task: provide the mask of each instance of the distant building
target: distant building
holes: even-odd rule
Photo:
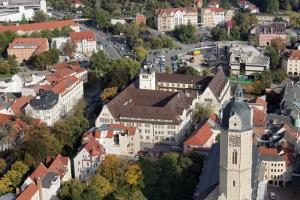
[[[234,45],[229,48],[229,66],[232,74],[236,75],[238,74],[242,75],[251,76],[255,73],[263,72],[264,70],[269,69],[270,59],[269,57],[265,56],[254,47],[249,45]]]
[[[176,74],[166,74],[156,73],[153,68],[144,67],[140,72],[139,80],[133,83],[125,89],[104,106],[95,123],[96,127],[100,127],[104,124],[114,123],[115,124],[123,124],[130,127],[138,127],[139,133],[140,141],[146,143],[158,143],[174,145],[180,145],[189,135],[189,127],[192,122],[192,113],[197,103],[212,106],[213,110],[218,110],[223,101],[227,101],[230,97],[230,85],[222,70],[218,71],[214,78],[207,76],[192,76]]]
[[[141,14],[137,14],[135,17],[135,22],[138,24],[145,24],[146,26],[146,17],[145,16]]]
[[[46,92],[32,100],[26,107],[25,110],[26,115],[28,115],[34,118],[39,119],[46,123],[48,126],[52,126],[54,123],[60,119],[60,116],[59,95],[51,91]]]
[[[38,32],[44,30],[50,30],[66,28],[67,27],[72,29],[73,31],[78,32],[80,31],[80,29],[79,25],[72,20],[58,20],[56,21],[50,21],[38,23],[22,24],[10,25],[6,26],[4,25],[0,25],[0,32],[9,31],[14,31],[21,35],[26,34],[30,34],[34,32]]]
[[[16,145],[18,145],[22,143],[24,139],[25,134],[24,133],[25,130],[28,130],[29,126],[28,124],[12,115],[0,114],[0,152],[6,151],[12,149]]]
[[[216,26],[220,24],[221,25],[226,23],[224,22],[230,21],[232,18],[234,14],[232,10],[226,10],[223,8],[219,7],[219,3],[214,1],[213,1],[209,3],[207,8],[203,8],[201,11],[201,25],[211,28]]]
[[[221,133],[220,132],[219,128],[216,128],[215,126],[218,119],[218,118],[216,114],[212,114],[208,120],[201,126],[195,130],[188,139],[184,141],[184,152],[198,151],[200,152],[203,150],[210,149],[213,144],[216,143],[216,136]]]
[[[14,75],[9,79],[4,81],[0,81],[0,92],[6,93],[9,92],[16,93],[21,92],[21,89],[23,85],[23,82],[20,76],[16,74]]]
[[[94,139],[90,140],[85,143],[83,143],[77,154],[73,159],[74,171],[75,178],[82,180],[85,180],[89,178],[94,175],[96,170],[101,163],[104,158],[104,155],[105,151],[103,147],[99,142]]]
[[[55,157],[56,156],[47,156],[46,161],[45,163],[48,168],[48,171],[57,172],[59,172],[60,178],[62,182],[65,182],[70,180],[71,178],[72,180],[71,167],[71,161],[69,157],[61,156],[60,154]]]
[[[256,28],[256,38],[259,45],[260,46],[266,46],[271,45],[271,41],[276,38],[279,37],[286,41],[288,36],[286,32],[286,23],[280,22],[271,22],[273,23],[263,24],[259,24]]]
[[[97,51],[96,44],[96,38],[93,31],[82,31],[80,32],[71,32],[70,34],[70,38],[71,42],[76,44],[77,46],[76,53],[90,55],[95,52]]]
[[[126,24],[126,19],[121,19],[123,18],[119,19],[121,18],[111,18],[111,23],[112,25],[116,25],[118,23],[122,24]]]
[[[157,29],[159,31],[165,32],[166,31],[172,31],[174,30],[176,26],[182,25],[186,25],[189,23],[193,25],[193,26],[197,26],[198,22],[198,13],[197,8],[193,8],[183,7],[181,8],[176,8],[156,9],[155,11],[154,18],[154,22]]]
[[[242,11],[248,11],[253,14],[254,13],[259,13],[259,9],[255,4],[248,2],[250,1],[244,0],[240,0],[239,2],[239,6]]]
[[[288,76],[293,77],[299,77],[300,75],[300,50],[296,50],[290,49],[292,50],[287,50],[284,54],[284,55],[282,59],[282,67]]]
[[[105,150],[106,155],[107,154],[112,154],[132,157],[136,155],[137,155],[138,151],[140,151],[140,140],[138,132],[138,129],[134,127],[127,127],[121,124],[103,124],[101,127],[97,128],[92,131],[87,133],[85,137],[84,135],[83,141],[88,141],[94,139],[95,139],[102,145]]]
[[[282,19],[283,21],[287,23],[288,26],[290,23],[290,16],[288,14],[280,13],[274,13],[270,14],[264,13],[258,13],[254,14],[254,15],[258,21],[258,24],[270,23],[274,22],[276,18]]]
[[[261,156],[263,166],[265,164],[264,181],[268,182],[269,185],[280,186],[286,186],[287,183],[291,182],[293,169],[294,157],[292,154],[281,152],[278,149],[274,148],[259,147],[258,149]]]
[[[25,61],[29,59],[31,56],[40,54],[41,53],[45,51],[48,51],[49,49],[48,39],[46,38],[15,38],[12,43],[10,43],[8,49],[7,47],[7,51],[8,55],[13,56],[15,56],[17,61],[20,63]]]
[[[46,0],[1,0],[0,3],[0,21],[5,22],[15,22],[23,20],[23,19],[28,20],[32,20],[34,16],[35,12],[40,11],[45,12],[43,13],[47,14],[47,9]]]
[[[81,0],[72,0],[72,6],[76,8],[84,7],[84,5]]]
[[[203,1],[201,0],[194,0],[194,7],[195,7],[200,11],[203,5]]]
[[[17,196],[16,200],[50,200],[56,196],[57,196],[59,190],[61,185],[60,177],[60,173],[57,170],[53,171],[48,170],[46,166],[42,163],[40,163],[40,164],[36,169],[25,181],[22,185],[21,187],[21,191]]]

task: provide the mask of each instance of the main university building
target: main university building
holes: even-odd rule
[[[139,132],[140,141],[144,143],[157,143],[175,145],[181,144],[186,137],[189,136],[192,122],[192,116],[197,104],[205,104],[211,106],[215,111],[219,110],[220,106],[226,101],[230,99],[230,84],[221,68],[213,77],[209,76],[194,76],[178,74],[168,74],[158,73],[149,65],[145,65],[140,71],[139,78],[106,104],[104,105],[102,110],[95,123],[98,128],[103,124],[114,123],[122,124],[131,127],[137,127]]]

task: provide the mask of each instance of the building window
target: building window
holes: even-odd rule
[[[235,150],[233,150],[232,155],[232,164],[235,164],[236,166],[237,162],[237,151]]]
[[[233,187],[235,187],[235,181],[233,181]]]

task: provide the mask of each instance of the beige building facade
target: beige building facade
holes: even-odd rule
[[[286,51],[285,55],[282,60],[282,67],[288,76],[295,77],[296,77],[300,76],[300,50],[291,50],[287,52]]]
[[[165,32],[174,30],[176,26],[183,25],[191,24],[195,26],[197,26],[198,22],[198,13],[197,8],[191,8],[184,7],[180,8],[175,8],[159,9],[155,10],[154,22],[157,29],[159,31]]]

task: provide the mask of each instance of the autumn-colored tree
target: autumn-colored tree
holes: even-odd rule
[[[101,94],[100,97],[102,101],[106,101],[110,99],[116,95],[117,93],[118,88],[116,87],[108,87],[110,88],[105,88]]]
[[[143,46],[139,46],[134,48],[135,53],[138,57],[138,59],[139,61],[143,61],[146,55],[147,55],[147,51]]]
[[[143,176],[140,166],[137,164],[130,164],[127,168],[125,172],[125,175],[126,181],[129,185],[133,186],[137,185],[139,181],[143,178]]]
[[[80,197],[83,191],[84,191],[84,187],[82,183],[78,180],[76,179],[72,179],[68,181],[63,183],[60,190],[58,194],[61,199],[64,200],[69,200],[80,199]]]
[[[76,43],[69,41],[68,41],[64,44],[63,49],[63,51],[67,56],[72,57],[73,57],[76,52],[77,47]]]
[[[113,188],[107,179],[100,175],[95,175],[92,180],[90,184],[91,187],[95,189],[100,197],[103,198],[108,197],[106,196],[113,192]]]
[[[284,39],[280,37],[278,37],[274,38],[272,41],[271,39],[271,44],[277,52],[281,52],[285,47],[286,46],[285,41]]]

